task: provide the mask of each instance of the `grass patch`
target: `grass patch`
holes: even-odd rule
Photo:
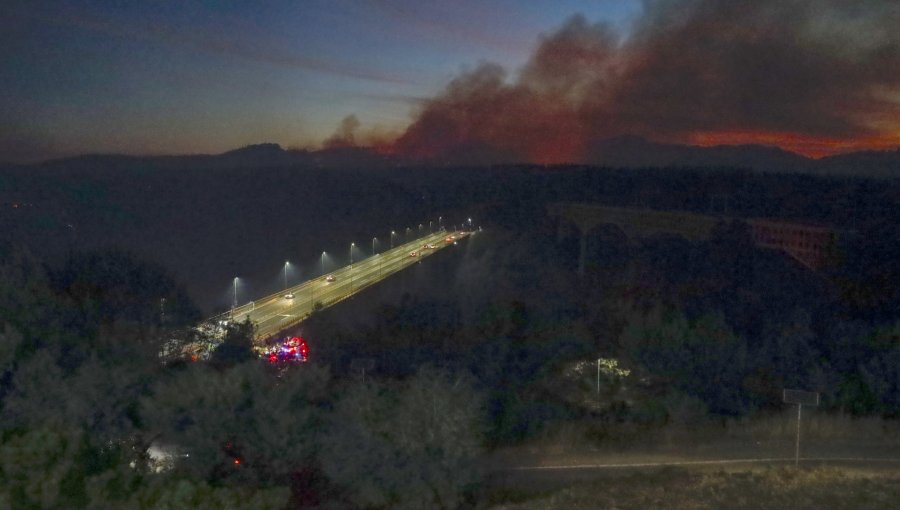
[[[769,508],[789,508],[795,510],[819,510],[825,508],[858,509],[896,509],[900,496],[900,472],[861,475],[830,467],[813,469],[770,468],[766,469],[728,472],[697,472],[679,469],[667,469],[618,477],[606,477],[586,482],[575,483],[551,493],[538,493],[527,499],[517,490],[512,500],[501,501],[503,494],[496,494],[489,498],[491,510],[536,509],[546,510],[563,509],[588,509],[649,510],[656,509],[691,510],[727,508],[731,510]]]
[[[735,458],[768,458],[793,457],[796,428],[796,411],[788,409],[783,412],[730,420],[707,418],[693,423],[690,427],[679,424],[640,428],[629,422],[607,422],[585,419],[550,424],[538,435],[521,444],[498,450],[495,454],[500,460],[498,467],[515,465],[554,464],[569,462],[615,462],[617,455],[639,454],[645,457],[620,461],[631,462],[672,459],[685,460]],[[900,459],[900,421],[869,417],[861,418],[810,411],[803,416],[801,457],[810,458],[861,457]],[[508,460],[502,457],[507,453],[512,454]]]

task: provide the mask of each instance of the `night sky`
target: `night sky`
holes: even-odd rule
[[[548,163],[582,160],[596,141],[629,133],[658,141],[705,145],[741,143],[769,143],[813,157],[853,150],[900,147],[900,3],[893,1],[712,1],[514,0],[433,2],[406,0],[358,0],[241,2],[56,2],[5,1],[0,26],[0,161],[24,162],[91,152],[142,154],[215,153],[264,141],[302,148],[355,144],[412,157],[433,158],[448,152],[471,151],[501,154],[510,159]]]

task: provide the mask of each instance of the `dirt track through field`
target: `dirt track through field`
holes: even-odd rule
[[[557,465],[527,466],[518,466],[507,468],[508,471],[539,471],[599,469],[618,469],[679,467],[754,464],[765,464],[792,463],[796,460],[792,457],[781,457],[777,458],[752,458],[675,461],[647,462],[621,463],[600,463]],[[900,459],[886,458],[839,457],[800,457],[801,466],[811,463],[861,463],[884,464],[895,464],[900,465]]]

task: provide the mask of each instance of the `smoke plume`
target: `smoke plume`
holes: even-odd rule
[[[452,80],[441,95],[425,102],[404,134],[395,141],[392,151],[408,157],[469,162],[526,161],[542,163],[590,161],[600,141],[622,135],[636,135],[658,141],[697,144],[763,143],[814,156],[849,150],[900,146],[900,3],[893,0],[852,1],[848,0],[645,0],[643,13],[626,36],[604,23],[592,23],[577,14],[556,31],[542,38],[526,66],[513,78],[496,64],[485,64]]]
[[[356,132],[360,125],[360,122],[356,116],[351,114],[343,118],[334,133],[327,139],[323,142],[323,146],[328,149],[354,147],[357,145],[356,136]]]

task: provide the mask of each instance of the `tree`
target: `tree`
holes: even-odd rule
[[[705,402],[713,413],[736,415],[745,412],[749,404],[747,397],[742,392],[742,384],[747,368],[747,347],[744,341],[730,330],[719,316],[704,316],[691,322],[679,311],[656,308],[645,314],[636,310],[622,333],[620,341],[627,354],[646,369],[651,375],[668,379],[676,388]]]
[[[56,294],[51,288],[46,269],[27,249],[14,248],[3,254],[3,261],[0,265],[0,323],[10,325],[22,335],[22,341],[16,351],[17,358],[51,344],[65,344],[72,347],[84,340],[74,306]]]
[[[234,366],[257,357],[253,350],[253,341],[255,334],[255,326],[247,316],[244,322],[236,323],[234,322],[227,324],[222,342],[213,352],[210,361],[213,365],[221,368]]]
[[[274,510],[284,508],[289,498],[289,490],[285,487],[258,489],[251,487],[232,488],[212,485],[205,481],[164,474],[151,474],[130,463],[129,456],[122,448],[94,443],[89,435],[81,431],[39,428],[28,431],[5,432],[0,441],[0,508],[38,508],[63,510],[120,508],[125,509],[170,509],[182,508]]]
[[[276,482],[286,484],[291,473],[309,464],[315,457],[320,438],[321,405],[326,396],[329,375],[326,369],[307,364],[276,376],[260,361],[253,360],[227,369],[217,369],[201,364],[191,364],[177,370],[161,381],[152,395],[143,400],[141,415],[148,429],[154,431],[162,444],[178,445],[186,455],[178,458],[175,469],[200,479],[230,479],[269,484]]]
[[[865,353],[853,372],[843,374],[843,380],[840,389],[841,405],[849,408],[852,413],[859,414],[881,413],[892,418],[900,414],[900,342],[900,322],[887,327],[875,328],[860,340],[861,348]]]
[[[896,220],[885,219],[879,224],[869,226],[854,236],[846,240],[846,263],[832,276],[842,293],[842,299],[851,315],[872,321],[885,322],[896,320],[900,313],[900,288],[897,284],[900,279],[900,227]]]
[[[226,510],[280,510],[286,507],[291,492],[285,487],[262,488],[242,487],[223,487],[206,482],[180,478],[171,476],[162,476],[144,483],[134,493],[124,508],[181,509]]]
[[[359,383],[351,385],[336,404],[321,457],[326,474],[346,490],[352,502],[363,507],[420,508],[457,508],[480,479],[474,460],[480,452],[482,440],[482,419],[481,399],[471,380],[432,368],[423,368],[407,381],[390,383]]]
[[[119,357],[101,355],[102,353],[92,352],[76,367],[68,368],[58,361],[64,357],[59,347],[49,346],[16,360],[13,370],[7,373],[0,426],[7,428],[34,428],[46,426],[83,428],[90,431],[96,441],[118,443],[139,440],[139,425],[136,413],[139,399],[145,394],[154,375],[159,368],[156,358],[147,359],[122,349]],[[126,338],[119,341],[124,345],[130,344]]]
[[[183,288],[172,279],[163,267],[140,259],[132,254],[115,250],[98,251],[71,255],[62,268],[53,274],[54,286],[78,303],[85,318],[92,322],[106,323],[118,320],[134,321],[146,325],[160,325],[181,326],[191,324],[199,319],[199,313]]]
[[[63,429],[42,427],[24,431],[4,432],[0,445],[0,506],[7,508],[38,508],[59,509],[123,507],[131,493],[132,485],[140,479],[139,472],[128,467],[128,457],[122,449],[115,446],[99,446],[85,433],[77,429]]]

